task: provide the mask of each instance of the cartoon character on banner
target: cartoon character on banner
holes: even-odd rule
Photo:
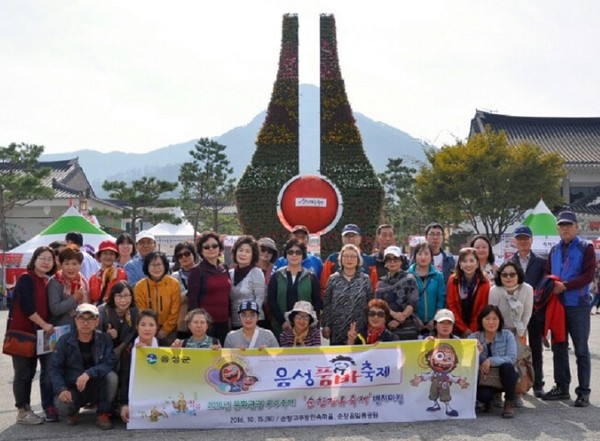
[[[459,412],[450,406],[451,398],[450,388],[453,383],[457,384],[463,389],[469,388],[469,384],[466,379],[452,374],[458,364],[459,360],[458,356],[453,346],[447,343],[441,343],[432,349],[420,354],[418,362],[423,369],[428,368],[432,369],[428,372],[417,375],[410,381],[411,386],[417,387],[422,381],[431,381],[429,393],[429,399],[433,401],[433,405],[425,409],[429,412],[433,412],[441,410],[439,401],[444,402],[446,415],[452,417],[459,417]]]
[[[242,362],[232,361],[226,361],[219,368],[218,366],[207,371],[207,377],[208,381],[218,392],[227,393],[237,393],[249,391],[259,380],[256,376],[249,375],[249,372],[243,367]]]
[[[142,413],[141,417],[147,419],[151,422],[157,422],[161,417],[168,418],[168,414],[164,410],[160,410],[155,407],[157,406],[154,406],[148,413],[144,412]]]

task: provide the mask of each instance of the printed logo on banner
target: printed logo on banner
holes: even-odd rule
[[[146,359],[149,364],[155,364],[158,360],[158,358],[156,354],[151,353],[147,355]]]

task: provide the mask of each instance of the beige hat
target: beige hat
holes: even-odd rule
[[[453,312],[447,309],[442,309],[438,310],[434,317],[434,322],[451,321],[454,325],[455,321],[455,318]]]
[[[295,313],[302,312],[308,314],[312,319],[310,326],[317,326],[317,318],[316,313],[311,303],[307,301],[299,301],[294,304],[293,309],[285,313],[285,318],[288,323],[293,326],[293,317]]]
[[[95,305],[87,303],[81,303],[76,309],[76,315],[84,314],[87,313],[91,314],[96,317],[100,316],[99,315],[99,311],[97,307]]]

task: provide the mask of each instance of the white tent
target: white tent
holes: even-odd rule
[[[188,222],[184,220],[181,224],[177,225],[166,222],[161,222],[146,231],[151,233],[154,235],[157,245],[157,249],[169,255],[174,255],[174,247],[179,243],[185,241],[193,242],[194,238],[194,227]]]
[[[10,269],[26,267],[33,252],[40,246],[46,246],[55,241],[63,241],[67,233],[74,231],[82,234],[84,245],[89,245],[96,249],[102,240],[115,239],[94,225],[73,207],[70,207],[66,212],[53,223],[37,235],[26,242],[6,253],[4,257],[5,265],[7,269],[7,278],[10,282],[8,275]]]

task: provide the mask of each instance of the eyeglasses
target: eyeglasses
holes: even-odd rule
[[[189,257],[193,254],[189,251],[185,251],[178,253],[177,256],[178,259],[185,257]]]
[[[204,250],[215,249],[219,248],[219,244],[205,244],[201,246]]]
[[[503,273],[505,272],[501,273],[501,277],[510,278],[516,277],[518,273],[514,272]]]
[[[355,260],[353,259],[358,259],[358,256],[354,254],[343,254],[341,257],[344,259]]]
[[[260,248],[261,253],[262,252],[273,254],[275,252],[272,249],[262,246]]]
[[[76,316],[76,318],[79,322],[86,323],[90,323],[96,320],[98,318],[96,317],[92,317]]]
[[[369,310],[368,313],[368,317],[375,317],[384,318],[386,314],[384,313],[386,312],[382,311]]]
[[[303,251],[301,250],[295,249],[291,249],[286,252],[287,255],[294,255],[299,256],[303,255]]]
[[[429,237],[442,237],[443,235],[443,233],[439,232],[431,232],[426,235]]]
[[[255,312],[242,312],[239,314],[241,318],[246,319],[252,319],[258,317],[258,314]]]
[[[38,257],[37,260],[43,262],[53,262],[55,259],[52,257]]]
[[[114,297],[117,299],[127,299],[133,297],[129,294],[116,294]]]
[[[385,260],[385,262],[399,262],[401,259],[398,257],[386,257]]]
[[[310,320],[310,316],[304,315],[295,314],[294,319],[297,319],[303,321],[308,321]]]

